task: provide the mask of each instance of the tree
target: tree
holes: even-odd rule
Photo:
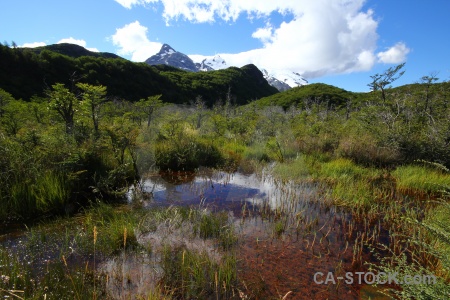
[[[401,63],[403,64],[400,64],[395,67],[391,67],[381,74],[376,74],[372,76],[369,76],[372,78],[372,82],[367,85],[373,90],[371,91],[376,91],[380,90],[382,95],[383,102],[387,101],[386,100],[386,95],[385,91],[388,86],[393,82],[400,78],[404,73],[406,71],[399,71],[404,67],[405,63]]]
[[[196,113],[195,120],[195,127],[196,129],[200,129],[203,119],[207,116],[206,105],[201,96],[198,96],[193,104],[193,106],[195,109],[195,115]]]
[[[163,103],[161,99],[160,99],[162,95],[156,95],[154,96],[150,96],[146,99],[142,99],[138,102],[136,104],[137,108],[142,110],[145,115],[147,119],[147,127],[149,127],[152,119],[152,116],[155,110],[160,107],[163,106]]]
[[[105,97],[107,88],[101,85],[97,86],[92,85],[84,83],[78,83],[76,86],[82,90],[82,102],[81,104],[84,110],[89,114],[93,124],[95,134],[98,135],[100,115],[101,106],[107,101]]]
[[[421,83],[425,85],[425,105],[424,112],[428,114],[427,110],[429,109],[429,116],[431,119],[432,111],[432,107],[430,103],[430,94],[429,90],[432,84],[439,80],[439,78],[437,78],[437,72],[431,72],[430,75],[425,76],[421,77],[420,82]]]
[[[0,88],[0,118],[4,115],[5,111],[5,108],[8,104],[9,103],[14,100],[14,99],[11,94]]]
[[[75,95],[71,92],[61,82],[56,84],[52,85],[53,90],[47,92],[49,99],[49,108],[57,112],[62,119],[65,123],[66,134],[70,134],[73,132],[74,120],[74,116],[77,109],[79,105],[79,102]]]
[[[2,124],[6,131],[10,135],[16,135],[19,131],[24,125],[26,119],[27,109],[27,104],[21,100],[12,100],[5,105],[0,120],[0,124]]]

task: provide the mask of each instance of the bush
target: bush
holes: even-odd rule
[[[379,146],[374,138],[366,133],[358,136],[349,136],[342,139],[339,144],[335,152],[337,156],[351,159],[358,163],[366,165],[377,165],[379,166],[390,165],[400,160],[400,154],[396,148],[392,147],[385,147]]]
[[[155,160],[158,167],[163,170],[180,170],[191,171],[201,166],[210,167],[220,166],[223,161],[223,157],[217,147],[210,142],[199,141],[193,138],[186,137],[179,140],[171,140],[159,142],[155,148]]]

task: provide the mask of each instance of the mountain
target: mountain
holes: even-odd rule
[[[267,70],[263,69],[261,70],[264,76],[264,77],[268,82],[268,83],[276,88],[281,92],[291,89],[292,87],[285,82],[283,81],[281,81],[268,73]]]
[[[203,59],[201,63],[196,63],[197,69],[200,71],[208,71],[224,69],[229,67],[223,58],[222,58],[218,55],[217,55],[212,58],[207,58]]]
[[[180,52],[175,51],[172,47],[167,44],[164,44],[159,52],[146,60],[145,63],[152,65],[168,65],[184,70],[189,71],[196,72],[198,71],[197,67],[193,61],[186,55]]]
[[[150,65],[168,65],[185,70],[193,72],[220,70],[230,67],[223,58],[218,55],[211,57],[203,57],[200,62],[194,62],[191,58],[184,54],[175,50],[167,44],[164,44],[159,52],[146,60],[145,62]],[[308,84],[308,83],[299,73],[280,70],[276,70],[270,72],[264,69],[260,69],[263,75],[270,85],[276,88],[280,91],[284,91],[291,88]]]
[[[294,87],[302,86],[308,84],[308,81],[302,77],[299,73],[281,70],[274,70],[270,72],[265,69],[261,70],[266,79],[269,83],[271,85],[275,87],[280,91],[285,91]]]

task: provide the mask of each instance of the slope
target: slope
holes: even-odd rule
[[[53,51],[48,48],[37,51],[31,49],[21,48],[12,49],[2,45],[0,49],[0,87],[10,93],[16,98],[29,99],[34,95],[44,96],[44,90],[59,82],[71,86],[76,81],[107,86],[109,96],[134,101],[156,94],[163,94],[162,99],[167,102],[178,103],[188,103],[200,95],[209,106],[221,99],[225,99],[229,91],[237,104],[242,104],[255,99],[275,94],[277,90],[270,86],[264,79],[262,74],[256,67],[248,66],[204,73],[192,73],[165,66],[150,66],[144,63],[134,63],[122,58],[111,58],[99,57],[93,52],[80,56],[79,46],[72,47],[65,47],[63,52],[74,56],[65,55]]]

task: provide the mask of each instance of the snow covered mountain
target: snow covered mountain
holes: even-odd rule
[[[168,65],[188,71],[197,72],[198,70],[194,62],[186,55],[180,52],[176,51],[170,46],[168,44],[164,44],[159,52],[146,60],[145,62],[150,65],[157,65],[164,64]]]
[[[224,69],[229,67],[225,61],[226,60],[222,59],[219,55],[217,55],[212,58],[207,58],[203,59],[201,63],[196,63],[197,66],[199,71],[208,71],[215,70]]]
[[[273,70],[270,72],[265,69],[260,69],[266,79],[269,83],[271,85],[275,87],[280,91],[284,91],[289,89],[293,87],[300,86],[308,84],[308,81],[302,77],[299,73],[282,70]]]
[[[150,65],[154,65],[165,64],[185,70],[194,72],[203,71],[208,71],[224,69],[230,67],[223,58],[218,55],[209,57],[205,56],[192,56],[199,62],[194,62],[193,59],[182,53],[174,50],[171,46],[164,44],[159,52],[146,60],[145,62]],[[282,70],[272,70],[260,69],[268,83],[276,88],[280,91],[284,91],[294,87],[309,84],[299,73]]]

